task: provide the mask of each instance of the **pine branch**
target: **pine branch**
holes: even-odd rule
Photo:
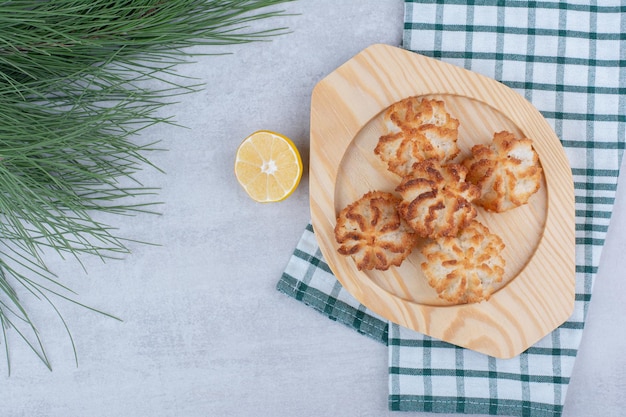
[[[140,131],[160,123],[171,123],[171,119],[157,115],[173,96],[194,92],[201,88],[175,72],[178,66],[188,61],[187,48],[199,45],[218,47],[262,40],[286,33],[286,28],[256,30],[251,27],[258,21],[283,15],[275,6],[292,0],[28,0],[0,1],[0,320],[8,365],[10,372],[10,351],[8,344],[11,334],[17,334],[47,367],[51,365],[36,327],[30,318],[18,294],[27,294],[50,305],[54,313],[61,321],[74,345],[70,330],[53,300],[60,299],[80,304],[69,289],[48,268],[43,259],[43,250],[48,248],[63,256],[68,254],[79,261],[84,254],[109,259],[127,253],[127,239],[117,235],[117,230],[93,219],[92,214],[98,212],[126,215],[152,212],[158,190],[143,186],[134,177],[140,170],[153,166],[146,154],[155,149],[157,144],[139,145],[132,142]],[[155,81],[162,86],[154,89]]]

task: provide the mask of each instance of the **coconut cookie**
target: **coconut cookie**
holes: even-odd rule
[[[409,97],[390,106],[384,114],[384,120],[389,133],[380,137],[374,152],[388,165],[388,169],[400,176],[404,176],[411,172],[414,163],[433,158],[443,162],[449,161],[456,157],[460,151],[457,144],[459,120],[455,119],[446,111],[444,102],[439,100],[421,99],[417,97]]]
[[[496,284],[502,281],[505,265],[505,261],[501,254],[505,246],[501,238],[495,234],[491,233],[487,227],[477,221],[472,221],[458,236],[440,238],[425,245],[421,251],[428,261],[421,264],[422,269],[428,280],[429,285],[436,290],[440,298],[457,304],[478,302],[489,298],[493,292]]]
[[[467,180],[481,188],[481,196],[474,202],[489,211],[498,212],[503,212],[526,204],[531,196],[539,190],[542,170],[540,166],[538,156],[532,146],[532,140],[527,138],[517,139],[511,132],[503,131],[495,134],[492,143],[488,145],[476,145],[472,147],[472,156],[462,162],[468,170]]]
[[[435,238],[445,236],[455,236],[475,218],[477,214],[476,208],[472,205],[472,201],[480,196],[480,189],[476,186],[465,181],[467,170],[462,165],[456,164],[442,165],[433,158],[428,160],[415,164],[412,173],[404,177],[396,189],[400,194],[402,198],[398,208],[401,217],[422,237]]]
[[[399,266],[411,252],[417,240],[417,234],[400,217],[396,208],[399,202],[398,198],[389,193],[376,191],[364,194],[361,198],[344,208],[339,214],[334,232],[336,240],[339,245],[338,252],[343,255],[351,255],[359,270],[369,270],[373,269],[386,270],[391,266]]]

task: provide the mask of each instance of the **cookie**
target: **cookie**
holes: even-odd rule
[[[456,164],[443,165],[432,158],[414,165],[413,170],[410,174],[402,178],[401,182],[395,190],[400,193],[402,200],[398,207],[399,215],[422,237],[435,238],[445,236],[455,236],[475,218],[478,212],[471,202],[480,196],[480,189],[476,186],[465,181],[466,169],[462,165]]]
[[[400,176],[404,176],[411,172],[413,164],[424,160],[433,158],[441,162],[447,162],[456,157],[460,151],[457,145],[459,121],[451,117],[445,108],[445,103],[440,100],[421,99],[417,97],[409,97],[390,106],[384,114],[384,120],[389,133],[380,137],[374,152],[382,161],[386,162],[389,170]]]
[[[411,252],[417,240],[417,235],[399,215],[396,208],[399,202],[398,198],[387,192],[375,191],[364,194],[361,198],[344,208],[339,214],[334,231],[336,240],[339,245],[338,252],[343,255],[352,256],[359,270],[386,270],[392,266],[399,266]]]
[[[489,299],[494,290],[496,284],[502,281],[505,265],[505,261],[501,254],[505,247],[501,238],[497,235],[490,232],[488,228],[479,222],[474,220],[455,237],[444,237],[430,242],[424,245],[421,251],[428,261],[421,264],[421,268],[428,280],[429,285],[436,290],[440,298],[456,304],[478,302]]]
[[[503,212],[518,207],[527,203],[532,195],[536,193],[540,187],[542,170],[540,166],[538,156],[532,146],[532,140],[527,138],[517,139],[511,132],[503,131],[495,134],[492,142],[488,145],[476,145],[472,147],[472,156],[463,161],[463,165],[468,169],[467,180],[481,188],[481,195],[474,203],[492,212]]]

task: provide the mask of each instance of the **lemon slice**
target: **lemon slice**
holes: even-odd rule
[[[235,165],[235,174],[239,182],[251,198],[258,202],[277,202],[286,199],[297,187],[301,179],[303,168],[300,155],[294,143],[285,136],[269,131],[262,130],[252,134],[243,141],[237,150]]]

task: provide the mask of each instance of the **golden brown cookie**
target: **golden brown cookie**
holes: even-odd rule
[[[442,165],[433,158],[428,160],[415,164],[411,173],[403,178],[396,191],[400,193],[402,200],[398,207],[399,215],[422,237],[428,237],[435,238],[443,236],[455,236],[476,217],[477,213],[471,202],[481,194],[478,187],[465,181],[467,170],[462,165],[456,164]]]
[[[427,159],[434,158],[442,162],[450,161],[458,155],[459,151],[457,144],[459,120],[453,118],[447,112],[443,101],[437,100],[421,99],[417,97],[409,97],[390,106],[385,113],[384,117],[389,133],[380,137],[374,152],[388,165],[388,169],[400,176],[405,176],[411,171],[413,164]]]
[[[542,170],[540,166],[538,156],[532,146],[532,140],[527,138],[517,139],[511,132],[503,131],[495,134],[492,143],[488,145],[476,145],[472,147],[472,156],[463,161],[463,165],[468,168],[467,180],[481,188],[481,196],[474,202],[489,211],[503,212],[527,203],[530,197],[539,190]]]
[[[359,270],[370,269],[386,270],[391,266],[399,266],[402,262],[411,252],[417,240],[417,235],[400,217],[396,209],[399,199],[389,193],[376,191],[364,194],[361,198],[344,208],[338,216],[335,231],[335,238],[339,245],[338,252],[344,255],[349,255],[353,257]]]
[[[502,281],[505,265],[505,261],[501,254],[505,246],[501,238],[495,234],[491,233],[488,228],[474,219],[457,237],[445,237],[432,241],[424,246],[421,251],[428,261],[421,264],[422,269],[428,280],[429,285],[436,290],[440,298],[457,304],[477,302],[488,299],[494,291],[494,285]]]

